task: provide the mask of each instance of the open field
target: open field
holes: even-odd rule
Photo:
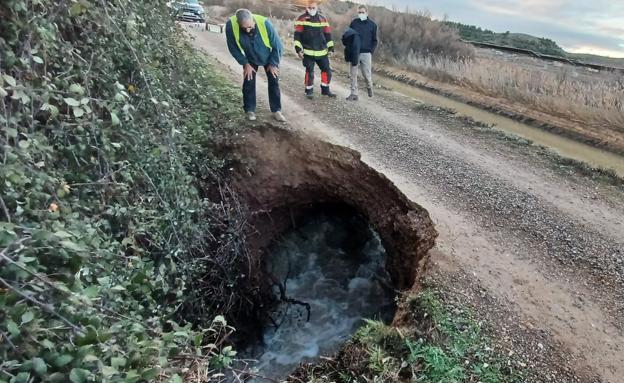
[[[458,96],[467,102],[514,115],[520,119],[531,119],[551,127],[565,135],[617,152],[624,153],[624,81],[621,74],[610,72],[596,73],[564,64],[556,65],[550,62],[515,55],[497,54],[487,50],[478,50],[477,56],[472,61],[460,62],[444,59],[409,55],[406,63],[394,62],[392,66],[402,69],[405,76],[414,78],[417,83]]]

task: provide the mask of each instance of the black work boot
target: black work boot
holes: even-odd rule
[[[337,97],[336,94],[332,93],[329,87],[330,86],[321,86],[321,94],[330,98],[335,98]]]

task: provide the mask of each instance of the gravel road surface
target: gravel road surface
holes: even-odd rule
[[[333,91],[339,95],[334,100],[318,95],[314,101],[303,96],[303,67],[296,58],[285,57],[281,70],[283,108],[290,127],[360,151],[364,161],[386,175],[410,198],[428,209],[440,233],[437,246],[432,252],[430,270],[434,279],[447,286],[449,293],[465,297],[467,303],[492,324],[492,333],[500,335],[499,346],[519,355],[526,365],[537,370],[535,381],[570,382],[600,381],[622,383],[624,375],[624,225],[624,191],[619,187],[585,176],[558,163],[544,149],[531,146],[448,112],[431,107],[389,89],[376,89],[375,97],[369,99],[363,91],[358,102],[348,102],[348,79],[339,73],[334,76]],[[193,31],[196,46],[209,54],[239,88],[243,71],[228,54],[223,35]],[[259,124],[272,121],[266,100],[266,86],[263,72],[259,81]]]

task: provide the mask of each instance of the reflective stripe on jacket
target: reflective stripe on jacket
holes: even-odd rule
[[[257,15],[253,15],[258,31],[259,32],[263,42],[267,48],[272,49],[266,25],[267,18],[263,16]],[[240,27],[237,20],[235,15],[230,18],[235,40],[240,50],[244,55],[244,51],[241,45],[240,40]]]
[[[283,50],[283,46],[275,29],[268,18],[256,15],[254,15],[256,26],[253,32],[247,33],[241,29],[235,17],[228,19],[226,24],[225,31],[228,49],[232,55],[240,65],[244,65],[248,63],[260,66],[270,65],[278,67],[280,63]]]

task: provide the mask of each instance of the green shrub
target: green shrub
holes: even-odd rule
[[[234,351],[224,347],[223,339],[233,331],[220,313],[227,314],[229,296],[201,294],[211,258],[227,259],[234,269],[242,246],[236,206],[206,199],[198,187],[212,182],[224,160],[211,154],[214,143],[229,132],[234,96],[232,91],[189,46],[163,1],[101,0],[7,0],[0,6],[0,220],[0,382],[86,382],[182,381],[190,366],[207,370],[229,364]]]

